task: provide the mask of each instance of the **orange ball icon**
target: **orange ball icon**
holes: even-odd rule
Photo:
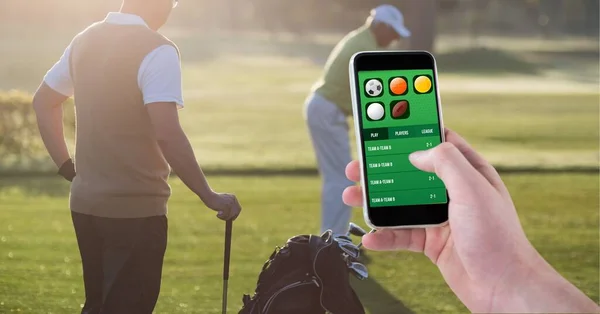
[[[397,77],[393,79],[392,79],[390,83],[390,89],[393,94],[397,95],[401,95],[405,93],[407,89],[407,83],[405,79],[401,77]]]

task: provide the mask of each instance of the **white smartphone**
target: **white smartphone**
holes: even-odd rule
[[[433,173],[424,172],[414,167],[408,160],[409,153],[434,147],[445,141],[436,65],[433,55],[425,51],[367,51],[357,53],[352,57],[349,66],[354,121],[361,174],[361,182],[364,200],[363,211],[365,221],[372,229],[391,228],[418,228],[442,225],[448,222],[448,208],[449,198],[444,183]]]

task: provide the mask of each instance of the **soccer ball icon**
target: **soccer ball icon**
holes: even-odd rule
[[[367,94],[371,97],[376,97],[380,95],[381,94],[383,89],[381,81],[380,81],[376,79],[371,79],[366,82],[365,86],[365,90]]]

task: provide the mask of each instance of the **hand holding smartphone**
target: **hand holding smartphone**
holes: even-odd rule
[[[352,57],[349,66],[355,128],[361,171],[361,177],[364,201],[363,212],[366,223],[372,228],[408,228],[437,226],[446,223],[448,219],[448,194],[443,182],[433,173],[424,172],[414,167],[409,161],[408,157],[412,152],[429,149],[438,145],[444,141],[444,135],[435,59],[430,53],[423,51],[375,51],[371,52],[359,52]]]

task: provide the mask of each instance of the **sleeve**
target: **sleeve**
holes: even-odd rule
[[[69,64],[70,60],[71,44],[65,50],[62,56],[44,76],[44,82],[51,88],[57,92],[68,97],[73,96],[74,91],[73,84],[70,73],[70,68]]]
[[[159,102],[175,102],[180,109],[184,107],[182,92],[182,87],[181,68],[179,54],[175,47],[171,45],[164,45],[157,48],[145,57],[140,67],[138,78],[138,85],[143,94],[144,104]]]

